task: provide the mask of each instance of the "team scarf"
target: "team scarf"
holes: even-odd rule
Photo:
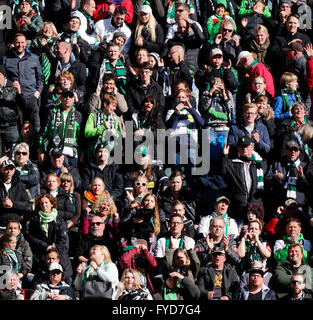
[[[94,22],[93,17],[89,15],[89,14],[82,10],[79,10],[80,13],[84,15],[86,19],[87,25],[86,33],[89,35],[92,35],[95,30],[95,26]]]
[[[227,121],[229,120],[229,116],[228,116],[227,112],[224,111],[224,102],[223,98],[219,95],[217,95],[212,98],[212,99],[210,107],[208,110],[209,115],[214,118],[217,119]],[[220,110],[223,109],[223,112],[217,110]]]
[[[5,251],[11,264],[13,270],[17,272],[19,271],[20,267],[20,265],[17,258],[16,253],[15,251],[7,248],[5,248]]]
[[[100,195],[96,195],[91,192],[92,191],[85,190],[84,193],[85,198],[90,202],[93,203],[95,203],[99,196],[106,194],[107,192],[105,191],[101,194]]]
[[[59,148],[63,147],[62,152],[66,155],[77,157],[76,147],[74,149],[75,141],[75,109],[73,106],[68,113],[68,115],[65,123],[62,108],[63,107],[59,106],[55,114],[54,119],[52,130],[53,130],[53,142],[54,148]]]
[[[287,191],[287,195],[286,193],[287,198],[296,199],[297,185],[297,173],[296,169],[301,163],[301,161],[299,159],[294,162],[288,163],[289,170],[287,174],[287,180],[284,187]]]
[[[164,300],[178,300],[177,292],[180,287],[180,283],[178,283],[176,287],[173,289],[171,289],[167,287],[163,284],[161,287],[161,291],[163,292],[163,296]]]
[[[97,276],[97,271],[94,270],[92,266],[89,265],[85,270],[82,275],[82,282],[85,283],[87,279],[91,278],[89,277]],[[110,262],[106,261],[103,261],[98,267],[101,269],[107,264]]]
[[[43,231],[45,232],[46,236],[48,236],[48,231],[49,223],[55,221],[57,221],[56,220],[58,213],[56,209],[54,207],[51,212],[47,213],[40,210],[39,212],[40,224]]]
[[[225,226],[224,235],[227,236],[229,235],[230,231],[230,219],[227,213],[227,212],[222,216],[225,222]],[[212,218],[218,217],[218,216],[214,211],[211,215]]]
[[[23,20],[21,15],[19,14],[18,14],[13,17],[15,20],[19,30],[22,31],[22,28],[25,23],[25,21]],[[35,14],[36,13],[32,10],[31,10],[28,15],[28,18],[31,19],[32,19],[32,18]]]
[[[281,92],[283,102],[282,113],[289,111],[290,105],[288,97],[289,94],[294,94],[296,98],[296,101],[303,103],[303,100],[299,92],[286,88],[287,89],[282,89]]]
[[[249,161],[254,161],[256,164],[257,182],[257,189],[260,190],[264,190],[264,172],[262,166],[262,158],[257,152],[253,151],[252,157],[248,158],[245,158]]]
[[[126,73],[125,67],[123,63],[120,59],[118,59],[115,66],[118,87],[120,90],[124,95],[126,94],[125,87],[127,78]],[[98,87],[102,87],[103,83],[103,78],[104,74],[112,74],[110,61],[108,58],[104,58],[101,65],[99,73]]]
[[[311,159],[312,156],[309,150],[308,144],[303,142],[301,135],[296,131],[294,131],[294,134],[297,139],[298,142],[301,148],[303,148],[304,151],[308,158]],[[295,121],[295,120],[292,120],[291,123],[291,127],[295,127],[293,126],[297,125]],[[304,124],[307,124],[307,119],[308,118],[304,117]]]

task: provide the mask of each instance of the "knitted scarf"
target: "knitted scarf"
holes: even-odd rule
[[[210,107],[208,110],[209,115],[214,118],[217,119],[228,121],[228,116],[227,112],[224,111],[224,100],[218,95],[219,96],[214,96],[212,99]]]
[[[54,207],[51,212],[47,213],[40,210],[39,212],[40,222],[41,227],[44,232],[45,232],[46,236],[48,236],[48,231],[49,223],[55,221],[57,221],[56,220],[58,213],[56,209]]]
[[[5,248],[5,251],[9,259],[13,270],[17,272],[19,271],[20,267],[15,251],[7,248]]]
[[[262,159],[260,155],[257,152],[253,151],[252,157],[248,158],[245,158],[249,161],[253,161],[256,163],[257,181],[257,189],[260,190],[264,190],[264,174],[262,166]]]
[[[63,147],[63,153],[66,155],[73,157],[73,156],[77,157],[76,147],[74,149],[75,141],[75,109],[73,106],[68,113],[68,115],[65,123],[64,118],[63,112],[61,106],[59,106],[55,114],[54,119],[52,130],[53,130],[53,147],[58,148]]]
[[[39,57],[40,62],[45,81],[45,85],[47,84],[51,73],[51,63],[46,53],[42,52]],[[47,41],[47,43],[52,44],[54,40],[52,38],[48,38]]]
[[[290,89],[286,88],[287,89],[282,89],[281,92],[283,102],[282,113],[289,111],[290,104],[289,102],[288,95],[290,94],[294,94],[296,98],[296,101],[302,102],[303,104],[303,100],[299,92],[298,91],[294,91]]]
[[[95,203],[98,198],[100,195],[97,195],[93,194],[91,191],[85,190],[84,193],[85,198],[90,202],[93,203]],[[108,192],[104,191],[101,195],[103,194],[105,194]]]
[[[87,279],[91,276],[93,276],[97,275],[96,271],[94,270],[92,266],[89,265],[85,270],[82,275],[82,282],[85,283]],[[108,261],[103,261],[99,266],[99,268],[101,268],[105,266],[105,265],[109,263]]]
[[[86,33],[89,35],[90,35],[94,32],[95,28],[94,30],[94,24],[93,17],[88,14],[84,11],[82,10],[78,10],[86,17],[87,25]]]
[[[179,284],[173,289],[171,289],[167,287],[163,284],[161,287],[161,291],[163,292],[163,296],[164,300],[178,300],[177,292],[180,287],[180,284]]]
[[[265,55],[266,57],[267,50],[270,44],[270,41],[268,37],[264,44],[260,45],[254,40],[252,41],[251,46],[252,52],[254,52],[256,54],[257,58],[258,61],[264,63]]]
[[[127,78],[126,76],[126,72],[125,67],[123,63],[120,59],[118,59],[115,66],[117,81],[118,85],[117,85],[120,90],[123,94],[126,94],[125,87]],[[103,75],[106,74],[110,74],[112,73],[111,69],[110,60],[106,58],[104,58],[100,68],[99,74],[98,87],[102,87],[103,81]]]
[[[25,24],[25,20],[23,20],[21,15],[19,12],[18,14],[13,16],[13,17],[16,21],[17,26],[20,31],[23,31],[22,28],[24,24],[26,25],[27,29],[30,27]],[[31,10],[28,15],[28,18],[31,19],[32,19],[32,18],[35,14],[36,13],[32,10]]]
[[[287,191],[286,197],[288,198],[295,199],[296,199],[297,185],[297,177],[298,177],[296,169],[300,164],[301,162],[299,159],[294,162],[292,162],[288,163],[289,170],[287,174],[287,180],[284,187]]]

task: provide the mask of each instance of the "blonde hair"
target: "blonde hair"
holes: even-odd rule
[[[49,21],[45,21],[47,22],[44,22],[38,34],[42,36],[43,34],[43,30],[46,25],[49,25],[51,27],[52,31],[52,37],[55,38],[59,38],[59,36],[56,28],[53,22]]]
[[[14,147],[14,153],[13,153],[15,157],[15,153],[20,150],[23,149],[29,154],[29,145],[27,143],[23,142],[18,144]]]
[[[280,86],[281,88],[285,88],[287,83],[293,82],[294,81],[298,81],[298,77],[293,73],[289,72],[284,72],[281,77],[280,80]]]
[[[243,112],[247,111],[246,110],[254,108],[255,109],[258,111],[258,105],[257,107],[256,103],[247,103],[243,106],[242,111]]]
[[[156,25],[157,23],[155,18],[152,13],[150,13],[150,17],[148,23],[145,25],[140,22],[140,18],[138,16],[135,32],[135,39],[136,39],[140,36],[141,36],[143,28],[146,26],[150,32],[150,36],[151,42],[156,42]]]
[[[74,181],[72,175],[68,173],[63,173],[60,175],[60,179],[62,183],[62,179],[69,179],[71,181],[71,185],[70,190],[73,191],[75,186],[74,185]]]
[[[185,265],[188,269],[190,267],[191,263],[189,256],[187,252],[184,248],[176,248],[173,254],[173,261],[175,257],[179,252],[183,252],[184,253],[186,257],[186,261]]]
[[[91,208],[94,213],[98,214],[98,212],[100,212],[103,202],[108,201],[110,204],[110,208],[109,217],[111,218],[114,213],[117,212],[117,208],[114,201],[112,196],[107,192],[108,193],[103,194],[98,197],[96,201]]]
[[[94,246],[90,248],[89,252],[89,254],[91,250],[97,248],[102,251],[102,252],[104,255],[104,260],[112,263],[111,256],[111,255],[107,247],[103,245],[94,245]]]
[[[131,268],[128,268],[124,270],[121,278],[121,281],[123,285],[123,290],[126,290],[126,287],[124,282],[126,277],[127,272],[128,273],[131,273],[134,277],[134,282],[132,290],[134,290],[142,288],[142,287],[139,275],[137,271]]]
[[[308,124],[305,124],[301,126],[297,131],[301,136],[303,142],[306,143],[313,138],[313,128],[312,126]]]
[[[154,234],[157,235],[160,233],[160,222],[159,215],[158,202],[157,198],[154,194],[150,193],[148,193],[143,197],[142,202],[141,202],[144,207],[144,202],[146,198],[151,197],[153,197],[155,202],[155,205],[153,217],[154,230]]]
[[[262,33],[263,31],[267,38],[269,37],[269,33],[267,28],[263,25],[259,24],[261,25],[257,25],[256,30],[255,28],[254,35],[255,35],[259,32],[261,31]],[[265,6],[264,2],[263,3]]]

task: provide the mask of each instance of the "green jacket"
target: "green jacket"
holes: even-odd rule
[[[282,262],[286,260],[288,256],[288,249],[290,245],[290,236],[286,235],[283,235],[283,240],[277,240],[277,241],[274,248],[274,250],[277,245],[284,247],[281,249],[279,249],[274,252],[274,256],[277,261]],[[307,264],[308,260],[308,252],[303,248],[302,247],[303,255],[303,259]],[[300,243],[304,241],[304,238],[302,233],[299,233],[297,243]]]
[[[53,137],[54,139],[53,132],[53,127],[58,108],[61,108],[60,104],[57,104],[49,113],[47,121],[46,120],[46,125],[42,128],[40,133],[39,136],[38,151],[43,151],[47,153],[53,145]],[[75,140],[74,147],[75,151],[78,152],[79,148],[77,150],[76,146],[80,145],[81,136],[81,132],[80,127],[82,123],[82,116],[80,112],[78,112],[73,106],[75,114],[74,133],[74,142]],[[64,139],[66,128],[64,125],[63,136],[60,138],[64,140]]]
[[[215,14],[211,16],[208,20],[207,24],[207,28],[209,36],[209,40],[214,40],[216,36],[219,32],[220,26],[223,19],[217,14],[215,12]],[[237,28],[236,29],[236,24],[233,18],[228,15],[225,15],[225,20],[229,20],[233,22],[234,26],[234,32],[236,32]]]
[[[240,19],[252,13],[253,13],[253,11],[252,9],[254,5],[256,2],[256,0],[242,0],[240,5],[239,8],[238,15]],[[265,18],[269,18],[271,17],[271,13],[267,5],[266,5],[264,10],[263,15]]]

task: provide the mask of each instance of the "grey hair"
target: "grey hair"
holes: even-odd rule
[[[29,145],[27,143],[23,142],[22,142],[18,144],[14,147],[14,155],[18,150],[23,149],[24,149],[28,152],[26,153],[29,153]]]

